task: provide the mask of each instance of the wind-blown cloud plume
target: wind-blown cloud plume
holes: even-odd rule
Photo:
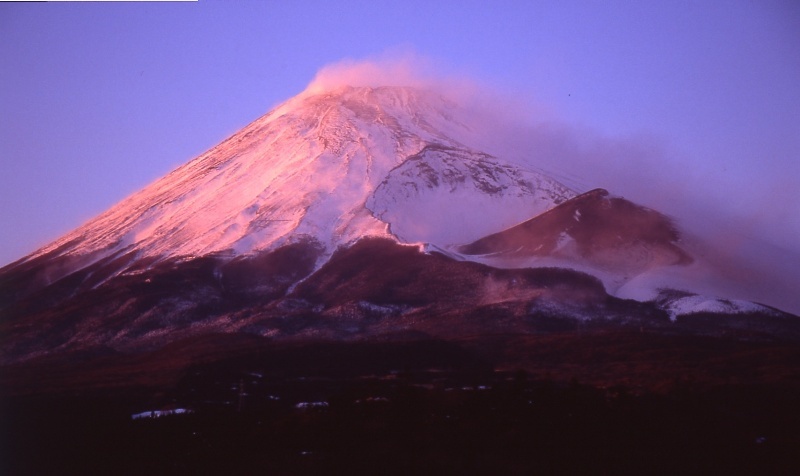
[[[454,76],[447,78],[435,67],[432,61],[411,51],[402,51],[383,54],[370,60],[359,60],[347,59],[325,66],[319,70],[304,92],[306,94],[316,94],[346,86],[361,87],[397,86],[426,88],[443,87],[447,84],[461,88],[472,82],[465,79],[458,79]]]
[[[495,155],[525,168],[543,171],[580,192],[599,187],[673,216],[688,238],[706,243],[704,250],[710,260],[725,267],[735,292],[749,299],[762,299],[800,313],[800,300],[791,290],[792,283],[800,282],[800,269],[785,264],[800,261],[800,203],[789,190],[800,186],[792,175],[793,170],[780,171],[739,166],[739,170],[756,170],[756,175],[732,177],[717,171],[737,168],[734,163],[718,164],[701,157],[692,157],[669,137],[643,134],[632,137],[610,137],[602,135],[589,126],[569,124],[559,119],[558,111],[535,100],[530,92],[502,91],[459,74],[445,74],[438,70],[433,61],[412,52],[401,52],[363,61],[347,60],[322,68],[304,93],[311,94],[346,86],[405,86],[432,89],[459,105],[462,113],[458,120],[467,125],[468,132],[456,139],[473,148]]]

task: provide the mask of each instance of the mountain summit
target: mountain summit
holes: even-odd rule
[[[368,88],[343,87],[337,91],[296,97],[260,118],[209,151],[177,169],[81,227],[26,259],[67,257],[76,263],[63,271],[69,273],[104,258],[129,256],[157,259],[197,256],[219,253],[235,256],[277,248],[307,236],[319,241],[328,253],[365,236],[393,237],[404,243],[430,242],[439,246],[470,241],[538,214],[577,194],[549,177],[512,166],[495,157],[475,151],[451,138],[466,127],[456,120],[458,106],[430,91],[401,87]]]
[[[150,350],[182,338],[214,332],[247,333],[278,338],[350,339],[410,332],[439,337],[490,332],[530,332],[542,316],[581,321],[591,320],[663,327],[691,313],[763,315],[761,331],[772,332],[784,313],[759,304],[700,296],[685,288],[672,289],[656,276],[670,276],[676,269],[703,265],[682,246],[681,232],[667,216],[601,190],[579,193],[547,175],[475,149],[459,140],[472,134],[459,105],[430,90],[403,87],[344,87],[331,91],[301,94],[281,105],[216,146],[48,246],[0,270],[0,302],[3,358],[7,363],[55,353],[91,349],[122,351]],[[613,297],[641,291],[645,281],[649,297],[633,301]]]

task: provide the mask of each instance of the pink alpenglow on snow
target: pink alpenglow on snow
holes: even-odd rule
[[[419,60],[409,56],[404,60],[342,63],[323,69],[304,92],[280,105],[234,135],[59,240],[33,254],[30,258],[51,254],[69,257],[77,268],[117,256],[134,256],[156,260],[209,255],[240,256],[270,250],[311,237],[323,247],[325,256],[366,236],[384,237],[460,255],[458,247],[511,228],[555,208],[609,177],[607,171],[595,177],[588,163],[606,163],[613,171],[627,166],[635,176],[635,156],[650,164],[655,156],[641,142],[611,141],[587,134],[591,150],[578,139],[577,132],[558,125],[528,123],[517,109],[506,109],[500,94],[466,95],[467,87],[446,88],[447,80],[430,74],[414,75]],[[503,266],[565,266],[600,276],[609,292],[641,300],[655,299],[662,288],[692,288],[698,276],[703,293],[761,301],[794,310],[796,304],[784,285],[756,262],[754,273],[769,278],[757,283],[737,278],[721,269],[754,269],[743,257],[707,253],[681,209],[668,209],[682,232],[672,237],[682,250],[675,255],[665,243],[656,249],[631,240],[625,256],[613,250],[569,255],[571,233],[564,229],[555,254],[500,260],[483,256],[468,258]],[[652,201],[658,202],[664,183],[652,182]],[[654,256],[683,256],[691,259],[659,260]],[[607,265],[614,258],[636,266]],[[382,80],[411,86],[379,86]],[[575,165],[585,167],[581,177]]]

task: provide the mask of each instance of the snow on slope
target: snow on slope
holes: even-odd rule
[[[671,293],[662,293],[656,301],[669,315],[671,320],[675,320],[680,316],[702,313],[718,313],[727,314],[758,313],[770,315],[779,315],[781,314],[768,307],[748,301],[727,299],[693,294],[687,294],[669,297],[663,295]]]
[[[465,242],[498,225],[506,226],[574,195],[569,189],[539,174],[517,170],[497,159],[471,150],[449,137],[464,136],[466,126],[457,121],[458,106],[432,92],[408,88],[344,88],[333,91],[297,96],[257,120],[212,149],[174,171],[59,240],[35,253],[31,258],[53,252],[58,255],[85,256],[82,267],[111,254],[135,252],[139,258],[207,255],[211,253],[243,254],[274,248],[306,236],[314,237],[330,251],[363,236],[398,236],[405,241],[428,241]],[[514,211],[500,218],[497,209]]]
[[[437,145],[429,145],[390,172],[368,201],[367,206],[377,216],[391,224],[391,232],[405,241],[444,244],[462,243],[471,241],[520,221],[539,214],[576,195],[563,185],[542,175],[510,166],[489,155],[468,150]]]

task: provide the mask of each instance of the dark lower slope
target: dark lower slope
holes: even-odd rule
[[[388,240],[366,239],[338,252],[310,278],[321,249],[313,242],[296,243],[268,253],[230,261],[213,256],[182,260],[130,264],[125,272],[91,286],[93,276],[107,264],[99,263],[62,279],[6,307],[1,325],[3,360],[12,361],[41,355],[85,349],[112,349],[124,352],[150,350],[190,335],[242,331],[282,338],[357,338],[402,331],[430,331],[428,324],[445,328],[437,336],[461,332],[458,317],[474,308],[515,307],[514,315],[525,314],[530,306],[547,308],[558,314],[559,303],[570,303],[561,313],[592,312],[619,302],[606,295],[600,282],[585,274],[560,269],[500,270],[472,263],[455,261],[440,255],[421,254],[416,247],[402,246]]]
[[[577,304],[606,302],[609,297],[600,281],[586,274],[564,269],[549,268],[531,269],[499,269],[471,262],[457,261],[436,253],[424,254],[415,246],[403,246],[384,239],[366,239],[336,253],[326,265],[299,285],[289,297],[303,299],[323,307],[323,311],[353,303],[367,303],[379,306],[397,306],[407,309],[432,308],[439,310],[459,309],[464,310],[479,306],[512,301],[571,300]]]
[[[99,283],[93,283],[98,271],[110,266],[119,271],[118,265],[101,262],[67,276],[6,306],[0,325],[3,359],[7,361],[41,355],[85,349],[151,350],[187,335],[204,334],[225,329],[224,316],[231,312],[270,302],[285,295],[289,287],[312,272],[320,253],[320,248],[313,240],[289,245],[272,252],[245,259],[232,260],[211,256],[180,260],[152,261],[132,261],[121,274],[107,276]]]
[[[327,264],[297,286],[286,298],[265,306],[246,318],[247,328],[260,334],[278,337],[292,335],[297,338],[352,340],[397,334],[420,334],[445,339],[481,334],[538,332],[552,326],[573,326],[576,321],[593,320],[624,326],[669,326],[667,314],[651,305],[618,299],[608,295],[599,280],[584,273],[557,268],[521,269],[499,269],[471,262],[457,261],[436,253],[421,254],[416,247],[404,246],[382,239],[364,239],[349,248],[338,250]]]
[[[674,322],[656,304],[617,299],[605,293],[600,282],[589,275],[563,269],[498,269],[470,262],[461,262],[382,239],[366,239],[339,251],[323,266],[311,274],[319,248],[313,243],[299,243],[268,254],[228,262],[209,257],[157,265],[139,274],[117,276],[95,289],[77,295],[44,311],[2,323],[4,388],[23,393],[75,388],[90,389],[134,385],[142,387],[167,385],[192,364],[222,360],[241,353],[262,352],[281,343],[307,344],[380,342],[384,345],[432,341],[455,344],[492,368],[520,368],[578,378],[598,384],[639,381],[655,388],[705,365],[712,369],[698,374],[699,380],[714,381],[713,375],[746,368],[755,382],[794,380],[800,337],[800,319],[786,314],[704,314],[681,316]],[[724,342],[718,355],[707,359],[701,350]],[[747,362],[760,362],[755,370]]]
[[[232,260],[213,256],[153,263],[132,263],[127,271],[86,288],[93,274],[70,275],[5,309],[0,326],[1,353],[5,363],[75,352],[91,355],[151,351],[181,339],[217,333],[247,333],[279,340],[354,340],[382,338],[386,336],[426,336],[445,340],[492,334],[534,334],[592,328],[647,330],[658,333],[720,336],[735,335],[742,339],[800,340],[800,323],[795,317],[780,313],[739,315],[715,314],[682,317],[673,323],[657,304],[618,299],[607,294],[599,280],[584,273],[559,268],[499,269],[471,262],[457,261],[437,253],[427,254],[385,239],[363,239],[350,247],[340,249],[321,268],[313,271],[321,250],[314,241],[296,243],[268,253]]]

